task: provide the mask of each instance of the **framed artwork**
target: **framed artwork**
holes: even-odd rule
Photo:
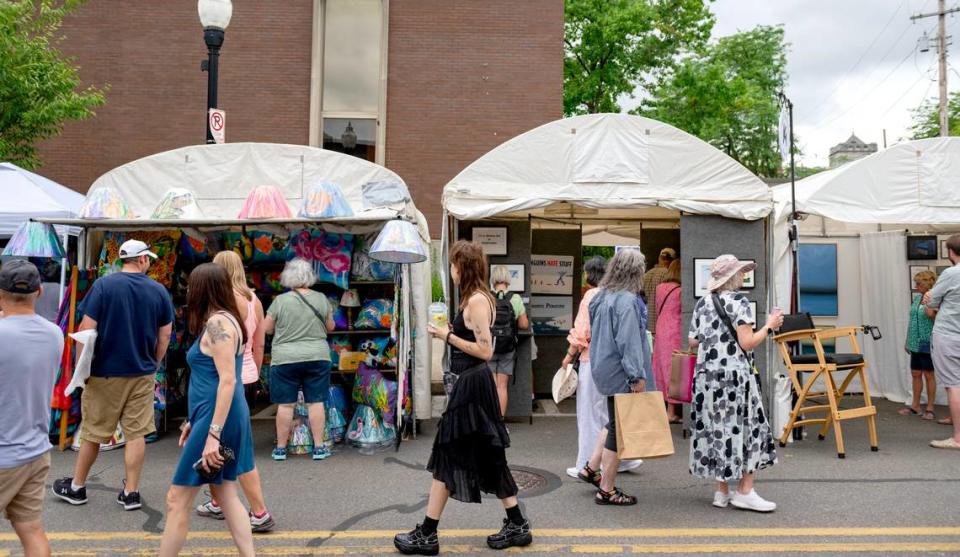
[[[944,239],[940,239],[940,245],[939,258],[942,260],[949,260],[948,254],[947,241]]]
[[[838,285],[837,244],[809,244],[801,243],[798,252],[799,280],[798,288],[799,292],[800,312],[809,312],[813,316],[838,316]]]
[[[562,296],[531,296],[528,309],[531,325],[536,335],[547,335],[566,336],[573,325],[573,298]]]
[[[932,260],[938,258],[938,238],[931,235],[929,236],[907,236],[907,260]]]
[[[572,295],[575,282],[574,277],[574,266],[575,260],[574,256],[560,255],[542,255],[532,254],[530,259],[531,269],[531,293],[538,294]]]
[[[928,271],[931,269],[927,266],[923,266],[911,265],[909,268],[909,284],[911,285],[911,289],[913,289],[914,283],[914,277],[919,273],[924,271]]]
[[[755,278],[755,269],[744,274],[744,278],[743,289],[753,289],[756,287]],[[742,262],[747,263],[756,263],[752,260],[742,260]]]
[[[756,301],[750,301],[749,303],[752,313],[757,324],[760,322],[758,312],[757,314],[758,309],[758,305]]]
[[[950,266],[937,266],[935,270],[938,277],[946,270],[952,267]]]
[[[481,245],[487,256],[496,255],[508,255],[507,245],[508,233],[507,227],[476,227],[472,229],[472,240]]]
[[[710,273],[710,266],[714,259],[712,258],[695,258],[693,261],[694,277],[694,296],[697,298],[703,297],[709,293],[708,288],[711,276]]]
[[[509,273],[510,279],[510,283],[508,291],[515,292],[523,292],[526,290],[525,277],[525,264],[491,264],[489,271],[492,278],[494,267],[505,267]],[[494,285],[491,282],[490,286],[492,290]]]

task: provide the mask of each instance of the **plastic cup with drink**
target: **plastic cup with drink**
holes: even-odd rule
[[[443,302],[434,302],[429,307],[429,323],[438,329],[447,327],[448,323],[448,306]]]

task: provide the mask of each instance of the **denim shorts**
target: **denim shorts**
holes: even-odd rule
[[[297,402],[299,389],[303,391],[305,403],[325,403],[329,395],[331,368],[331,362],[327,360],[316,360],[271,366],[269,387],[271,402],[278,404],[292,404]]]

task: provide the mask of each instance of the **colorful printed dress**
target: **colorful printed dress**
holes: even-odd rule
[[[695,306],[689,335],[690,339],[699,341],[691,408],[692,431],[689,470],[695,477],[720,481],[732,481],[775,464],[777,457],[769,423],[764,413],[757,377],[753,370],[752,353],[750,359],[738,346],[734,331],[730,332],[717,311],[710,295],[701,298]],[[744,325],[755,326],[755,318],[748,299],[740,293],[722,292],[718,297],[735,328]]]

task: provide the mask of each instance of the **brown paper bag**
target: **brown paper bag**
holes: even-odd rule
[[[616,429],[618,456],[623,460],[644,459],[669,456],[674,454],[673,440],[669,425],[662,393],[657,391],[639,393],[619,394],[615,395]]]

